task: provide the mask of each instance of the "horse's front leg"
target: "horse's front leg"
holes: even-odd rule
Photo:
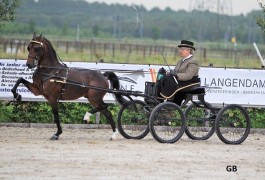
[[[60,123],[59,116],[58,107],[57,103],[52,103],[51,106],[52,106],[52,110],[54,118],[54,122],[55,122],[57,126],[57,130],[56,134],[55,134],[49,139],[52,140],[57,140],[59,139],[59,135],[62,133],[62,129]]]
[[[11,90],[11,91],[13,94],[13,96],[15,100],[20,102],[22,98],[20,94],[17,93],[17,89],[20,83],[25,82],[23,81],[27,81],[25,79],[21,78],[19,78],[14,86]]]
[[[35,84],[31,83],[23,78],[19,78],[14,86],[11,90],[11,91],[13,94],[15,100],[17,101],[21,101],[22,97],[18,92],[17,94],[17,89],[18,87],[21,83],[25,85],[35,96],[36,94],[36,96],[41,94],[38,87]]]

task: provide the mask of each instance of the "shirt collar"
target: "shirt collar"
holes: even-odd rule
[[[182,61],[184,61],[192,57],[193,55],[191,53],[190,55],[183,59]]]

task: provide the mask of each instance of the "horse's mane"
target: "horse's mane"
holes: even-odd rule
[[[47,43],[49,49],[50,47],[50,51],[48,52],[53,53],[51,55],[55,57],[57,61],[59,61],[58,58],[58,56],[52,44],[49,40],[44,37],[43,38]]]
[[[48,51],[46,52],[50,54],[47,55],[52,58],[56,58],[54,59],[59,63],[64,65],[65,66],[66,66],[62,61],[56,52],[51,42],[46,38],[42,36],[38,36],[32,39],[33,40],[37,40],[44,43],[45,44],[47,44]]]

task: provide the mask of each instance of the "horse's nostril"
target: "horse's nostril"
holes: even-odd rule
[[[30,63],[26,63],[26,65],[29,69],[31,67]]]

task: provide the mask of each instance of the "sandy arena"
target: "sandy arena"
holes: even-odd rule
[[[265,179],[265,135],[258,133],[250,134],[246,141],[240,145],[227,145],[221,142],[216,135],[205,141],[198,141],[190,140],[185,134],[179,141],[174,144],[161,144],[154,140],[150,134],[145,138],[141,140],[128,140],[119,135],[118,139],[114,141],[109,141],[112,133],[110,129],[63,129],[63,133],[58,141],[50,141],[49,139],[55,132],[57,128],[30,128],[10,127],[0,126],[0,179],[223,179]]]

